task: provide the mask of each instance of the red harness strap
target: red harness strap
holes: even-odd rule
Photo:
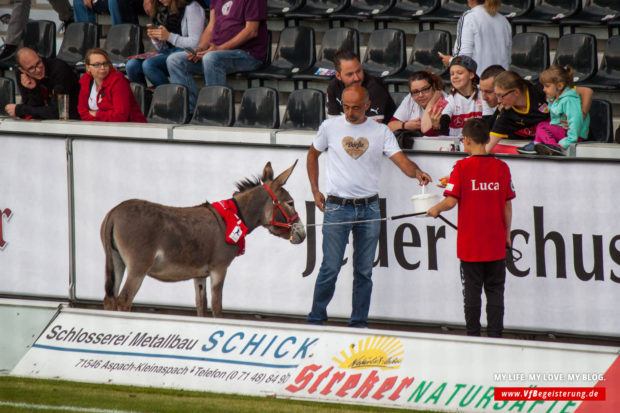
[[[239,250],[237,255],[242,255],[245,251],[245,236],[248,230],[246,226],[238,215],[237,206],[233,199],[228,199],[212,203],[213,206],[224,220],[226,225],[226,242],[230,244],[237,244]]]

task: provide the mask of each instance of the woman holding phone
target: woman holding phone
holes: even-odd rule
[[[186,6],[184,0],[155,0],[149,3],[145,3],[145,10],[152,20],[152,24],[147,25],[147,34],[158,52],[154,56],[130,59],[126,66],[126,72],[131,81],[146,85],[147,80],[155,87],[168,82],[168,73],[166,65],[166,58],[172,53],[188,48],[193,48],[197,46],[205,26],[205,11],[198,1],[193,1]]]
[[[422,120],[424,113],[446,97],[446,93],[442,91],[444,86],[441,77],[427,70],[421,70],[413,73],[408,80],[408,85],[410,94],[405,97],[395,112],[388,126],[392,131],[405,130],[419,132],[420,136],[437,136],[437,131],[430,129],[423,134],[421,130]]]

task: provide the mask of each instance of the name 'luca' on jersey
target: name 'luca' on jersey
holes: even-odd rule
[[[471,180],[472,186],[472,190],[475,191],[479,190],[486,191],[497,191],[501,188],[500,187],[498,182],[476,182],[476,180]]]

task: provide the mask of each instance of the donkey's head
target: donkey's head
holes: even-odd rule
[[[296,165],[297,161],[294,164],[274,179],[274,172],[269,161],[264,168],[261,179],[265,190],[269,195],[268,202],[265,203],[262,223],[272,234],[288,239],[294,244],[302,243],[306,236],[305,228],[299,217],[294,205],[294,201],[288,191],[283,188]]]

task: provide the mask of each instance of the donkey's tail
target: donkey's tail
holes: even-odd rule
[[[101,239],[105,254],[105,286],[104,309],[109,310],[116,310],[116,302],[115,289],[116,279],[113,256],[114,252],[113,239],[113,221],[111,216],[114,210],[114,209],[107,213],[102,223],[100,231]]]

